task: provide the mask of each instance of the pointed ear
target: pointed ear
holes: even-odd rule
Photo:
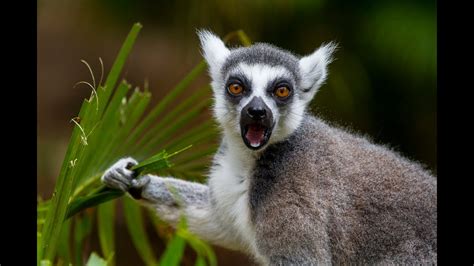
[[[224,43],[221,39],[211,32],[206,30],[198,30],[198,34],[201,44],[202,53],[209,66],[209,71],[212,79],[219,79],[219,72],[222,65],[227,57],[230,53],[230,50],[226,47]]]
[[[307,56],[301,58],[299,62],[299,66],[301,73],[301,81],[302,99],[307,102],[311,101],[318,89],[323,84],[327,77],[328,70],[327,69],[328,64],[333,61],[332,55],[337,48],[337,44],[331,41],[330,43],[322,45],[311,54]]]

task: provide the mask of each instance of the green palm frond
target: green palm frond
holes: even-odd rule
[[[203,121],[202,116],[212,103],[210,85],[198,88],[183,101],[173,104],[176,100],[189,93],[189,89],[196,79],[204,73],[206,65],[203,60],[187,75],[155,106],[147,113],[151,95],[147,88],[143,91],[138,88],[133,89],[125,80],[118,82],[123,67],[142,26],[137,22],[132,28],[120,50],[103,85],[102,76],[97,83],[91,67],[84,61],[92,77],[92,82],[78,82],[88,85],[92,90],[91,96],[84,100],[77,117],[71,120],[73,131],[56,184],[52,199],[38,202],[37,265],[53,263],[59,258],[62,263],[84,264],[83,259],[88,258],[88,265],[114,265],[115,257],[114,217],[116,205],[114,199],[121,197],[124,193],[104,187],[100,181],[101,174],[115,161],[125,156],[132,156],[141,162],[132,169],[142,174],[151,173],[162,175],[169,175],[190,180],[203,180],[203,174],[207,167],[210,155],[217,151],[216,140],[218,131],[214,122],[210,120]],[[157,261],[150,244],[146,239],[142,208],[127,197],[124,202],[124,212],[128,229],[134,244],[143,261],[148,265],[156,265]],[[197,265],[216,265],[214,254],[209,246],[188,232],[184,226],[179,226],[173,246],[180,251],[187,242],[198,254]],[[83,254],[82,246],[96,220],[102,255],[93,254]],[[237,38],[247,46],[251,43],[242,31],[237,31],[228,35],[225,39]],[[167,250],[161,262],[166,262],[171,251]],[[180,261],[181,254],[170,261]],[[84,212],[87,207],[90,211]]]

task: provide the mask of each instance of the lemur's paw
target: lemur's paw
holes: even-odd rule
[[[145,185],[144,181],[135,179],[136,173],[129,169],[138,163],[138,162],[132,158],[128,157],[119,160],[107,170],[101,178],[102,182],[107,186],[114,189],[118,189],[127,192],[132,188],[137,188],[141,187]]]

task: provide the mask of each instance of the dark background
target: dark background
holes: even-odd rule
[[[84,98],[90,96],[90,89],[84,86],[72,87],[76,82],[90,79],[87,69],[79,60],[84,59],[99,73],[98,57],[103,59],[107,73],[126,35],[134,22],[141,22],[144,26],[125,68],[125,76],[131,83],[142,87],[146,78],[155,103],[170,89],[201,59],[196,29],[207,28],[222,36],[237,29],[243,29],[253,42],[269,42],[301,55],[310,53],[322,43],[333,40],[339,43],[340,47],[330,68],[329,80],[320,90],[312,104],[312,110],[321,117],[369,136],[376,142],[389,145],[404,155],[425,165],[436,174],[437,170],[436,123],[437,56],[436,58],[436,1],[253,1],[155,1],[131,0],[81,1],[39,0],[37,4],[38,29],[37,40],[37,95],[38,195],[49,199],[72,129],[70,119],[76,115]],[[232,260],[237,266],[241,255],[218,249],[220,264]],[[117,249],[134,249],[124,233],[122,241],[119,233]],[[209,81],[207,77],[197,81],[204,84]],[[130,261],[138,261],[134,254],[130,254]]]

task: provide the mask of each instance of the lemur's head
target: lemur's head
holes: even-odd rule
[[[281,141],[291,134],[300,125],[306,108],[318,89],[327,78],[327,66],[331,61],[331,56],[337,45],[330,43],[322,46],[306,57],[299,58],[289,52],[268,44],[256,44],[251,46],[232,49],[227,48],[221,39],[208,31],[198,31],[203,54],[208,64],[215,98],[214,115],[223,128],[226,134],[234,136],[240,136],[247,147],[253,150],[258,150],[270,143]]]

